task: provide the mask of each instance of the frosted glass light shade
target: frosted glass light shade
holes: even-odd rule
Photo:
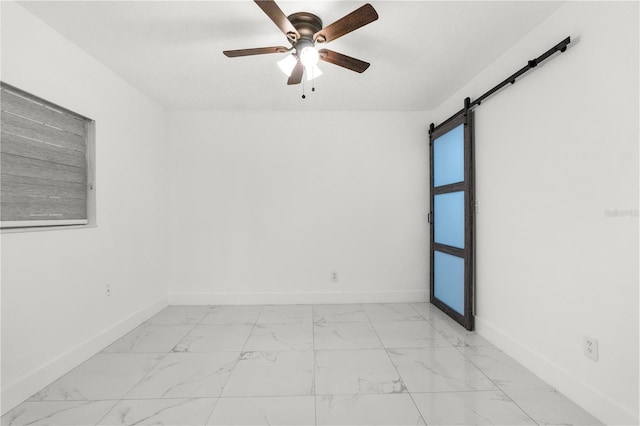
[[[292,72],[296,65],[297,61],[293,54],[290,54],[286,56],[286,57],[279,61],[277,63],[279,67],[283,72],[283,73],[289,77],[290,77]]]
[[[304,47],[300,53],[300,59],[303,65],[307,68],[317,65],[319,58],[319,53],[315,48],[311,46],[306,46],[308,47]]]
[[[307,79],[307,81],[310,81],[322,75],[323,74],[322,72],[317,65],[313,65],[312,67],[306,66],[305,68]]]

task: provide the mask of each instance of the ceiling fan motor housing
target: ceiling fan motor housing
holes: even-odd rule
[[[288,19],[298,32],[300,35],[298,42],[302,40],[309,41],[313,44],[314,42],[314,35],[323,28],[322,20],[316,15],[306,12],[298,12],[288,16]],[[319,37],[318,42],[324,42]],[[296,42],[292,41],[295,47]]]

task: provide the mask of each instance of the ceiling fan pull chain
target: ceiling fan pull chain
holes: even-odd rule
[[[306,99],[305,90],[305,83],[303,78],[302,83],[302,89],[303,93],[302,95],[302,99]]]
[[[316,81],[315,76],[315,71],[316,70],[312,69],[312,92],[315,92],[315,79]]]

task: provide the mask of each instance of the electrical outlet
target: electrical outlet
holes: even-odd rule
[[[331,274],[331,281],[334,282],[338,282],[338,272],[334,271],[332,271]]]
[[[583,335],[583,342],[584,352],[585,356],[598,362],[598,343],[597,339],[594,339]]]
[[[108,284],[106,286],[106,296],[109,297],[111,296],[111,286],[112,285]]]

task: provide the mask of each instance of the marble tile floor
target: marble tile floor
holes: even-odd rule
[[[477,334],[467,332],[428,303],[392,304],[228,306],[170,306],[3,416],[1,425],[412,425],[593,425],[601,423]]]

